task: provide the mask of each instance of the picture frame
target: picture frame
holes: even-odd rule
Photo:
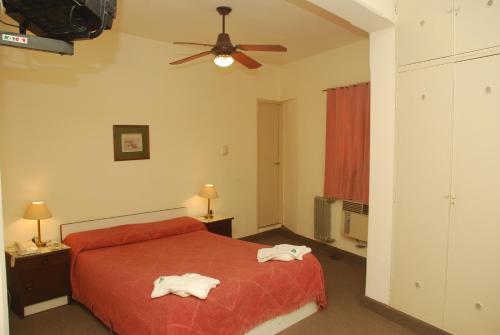
[[[113,125],[113,136],[114,158],[115,161],[137,160],[150,159],[150,150],[149,129],[149,125]]]

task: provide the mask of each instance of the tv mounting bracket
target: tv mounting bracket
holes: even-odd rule
[[[47,52],[60,54],[61,55],[74,55],[74,43],[61,40],[41,37],[25,34],[26,30],[20,27],[20,31],[24,33],[14,33],[0,30],[0,45]]]

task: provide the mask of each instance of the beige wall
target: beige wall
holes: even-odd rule
[[[284,147],[283,151],[284,199],[284,224],[293,231],[310,238],[314,237],[314,196],[323,195],[325,130],[326,112],[326,97],[322,89],[369,81],[370,77],[369,64],[369,44],[368,39],[360,42],[301,60],[284,66],[280,68],[281,92],[281,99],[285,101],[283,113],[283,125]],[[333,237],[338,240],[334,245],[342,249],[362,255],[366,255],[366,250],[356,248],[354,241],[343,237],[340,232],[341,212],[337,204],[334,213],[333,222],[334,232]]]
[[[257,99],[278,99],[278,85],[276,71],[267,65],[256,71],[245,70],[238,66],[223,70],[196,62],[180,67],[171,67],[167,62],[190,55],[194,51],[128,35],[107,32],[96,40],[76,43],[76,56],[70,57],[24,51],[11,48],[0,48],[0,152],[2,159],[5,239],[7,244],[31,238],[36,232],[36,222],[19,219],[31,200],[42,200],[48,203],[55,218],[42,223],[43,236],[48,239],[57,239],[59,223],[186,205],[190,215],[203,213],[207,203],[195,195],[201,185],[210,181],[217,186],[220,198],[213,202],[214,211],[236,216],[233,228],[235,237],[256,233],[256,121]],[[113,162],[112,124],[150,124],[151,160]],[[229,156],[220,155],[220,145],[229,145]]]

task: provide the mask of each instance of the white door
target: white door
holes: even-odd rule
[[[452,222],[450,232],[448,275],[445,315],[445,328],[453,333],[463,335],[500,335],[500,160],[500,55],[458,63],[456,64],[455,85],[455,113],[453,165],[453,191]]]
[[[453,14],[451,10],[453,7],[453,0],[398,0],[398,23],[397,27],[398,43],[398,62],[400,65],[413,63],[448,56],[453,54]]]
[[[391,285],[391,306],[420,319],[439,327],[443,325],[443,316],[450,203],[449,198],[451,178],[451,125],[453,102],[453,65],[445,65],[427,69],[403,73],[399,75],[398,89],[396,157],[397,161],[395,217],[393,245],[394,252]]]
[[[280,143],[280,133],[281,105],[276,103],[259,102],[258,105],[258,226],[263,227],[283,222],[281,221],[281,184]]]
[[[455,20],[455,45],[456,53],[462,53],[491,47],[500,45],[500,0],[455,0],[456,15]]]

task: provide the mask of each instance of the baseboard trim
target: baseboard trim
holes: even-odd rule
[[[375,300],[364,295],[361,304],[368,309],[390,320],[416,332],[416,333],[424,335],[453,335],[443,330],[407,314]]]
[[[67,295],[65,296],[61,296],[61,297],[38,303],[24,307],[24,315],[27,316],[34,314],[54,308],[66,305],[68,304],[68,297]]]
[[[293,232],[284,226],[278,228],[258,233],[254,235],[248,236],[240,239],[245,241],[254,242],[260,238],[265,237],[279,235],[285,236],[298,242],[297,243],[306,245],[315,249],[324,251],[331,254],[333,259],[343,259],[351,261],[360,264],[366,265],[366,258],[338,248],[328,244],[299,235]]]
[[[282,225],[281,223],[275,223],[277,224],[267,225],[269,226],[259,227],[258,229],[258,233],[265,232],[271,230],[277,229],[283,226]]]

